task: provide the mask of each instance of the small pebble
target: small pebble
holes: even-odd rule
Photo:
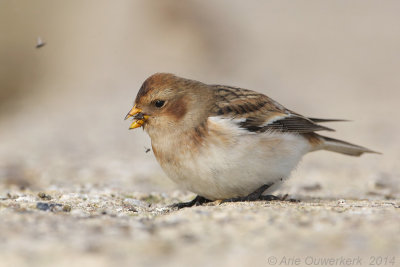
[[[39,198],[46,200],[51,200],[52,198],[51,196],[43,192],[39,192],[38,195]]]
[[[55,211],[59,211],[63,210],[62,205],[57,203],[52,203],[38,202],[36,206],[36,208],[43,211],[47,211],[49,210],[53,212]]]
[[[72,208],[71,207],[71,206],[67,204],[63,206],[62,211],[66,212],[70,212]]]
[[[128,211],[133,212],[138,212],[138,210],[137,209],[133,207],[129,207],[128,210]]]

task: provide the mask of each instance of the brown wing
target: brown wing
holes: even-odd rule
[[[210,116],[220,116],[235,119],[239,119],[238,124],[241,128],[245,128],[251,132],[260,132],[273,131],[299,133],[308,133],[323,130],[333,131],[334,130],[317,124],[313,121],[296,113],[292,112],[270,98],[262,94],[253,91],[235,87],[214,85],[215,95],[217,100],[215,105],[211,112]]]

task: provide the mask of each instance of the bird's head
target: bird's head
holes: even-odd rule
[[[158,73],[148,77],[141,87],[138,93],[133,107],[128,113],[125,118],[126,119],[133,117],[133,121],[130,127],[132,129],[143,127],[150,135],[158,133],[168,133],[175,132],[178,130],[183,131],[189,127],[193,127],[208,117],[204,113],[208,111],[207,107],[211,93],[207,85],[201,83],[193,80],[184,79],[171,74],[163,73]]]

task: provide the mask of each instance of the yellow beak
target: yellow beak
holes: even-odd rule
[[[142,114],[142,110],[136,107],[136,105],[134,105],[134,106],[128,113],[125,118],[125,120],[133,116],[134,120],[130,126],[129,130],[130,129],[133,129],[141,127],[145,122],[148,118],[149,116]]]

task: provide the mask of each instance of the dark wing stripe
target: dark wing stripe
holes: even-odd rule
[[[264,126],[259,123],[256,119],[249,118],[245,121],[240,123],[240,127],[248,130],[252,132],[258,132],[275,131],[279,132],[302,133],[307,133],[324,130],[331,131],[335,131],[327,127],[316,124],[307,118],[295,116],[290,116],[282,119],[277,120],[271,123]]]

